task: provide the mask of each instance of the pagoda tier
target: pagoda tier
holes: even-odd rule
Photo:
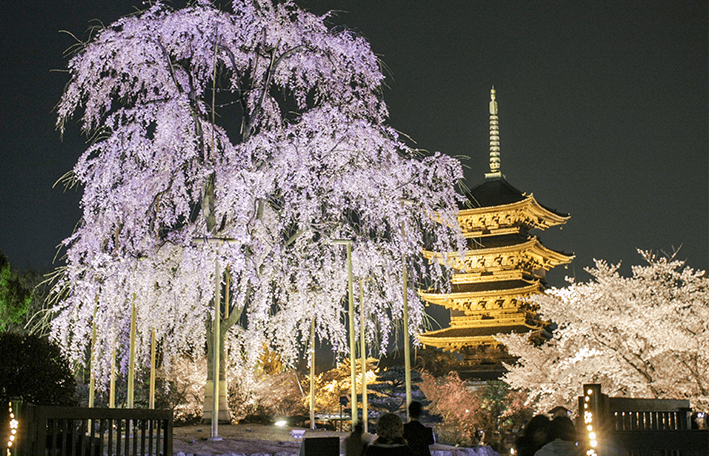
[[[510,239],[505,235],[505,239],[493,238],[486,242],[483,238],[474,246],[466,251],[464,256],[452,252],[442,255],[424,251],[424,256],[429,259],[438,259],[461,273],[454,276],[454,283],[461,281],[463,276],[472,281],[481,278],[486,281],[496,280],[496,275],[522,274],[526,273],[530,277],[544,277],[546,271],[569,261],[568,255],[544,247],[536,237]]]
[[[557,266],[569,263],[573,259],[572,255],[547,248],[530,232],[564,224],[570,216],[541,205],[531,194],[522,193],[507,182],[500,170],[500,153],[495,92],[491,91],[490,115],[490,173],[486,173],[484,182],[465,193],[466,201],[460,208],[458,219],[463,235],[468,239],[466,253],[452,252],[445,253],[423,252],[427,259],[447,264],[455,271],[451,279],[450,291],[422,290],[418,295],[426,302],[442,306],[451,311],[450,327],[418,335],[424,345],[462,353],[469,371],[502,374],[502,363],[512,361],[503,346],[494,337],[500,334],[527,333],[533,338],[549,337],[544,328],[546,324],[536,313],[537,307],[526,298],[544,291],[546,272]]]

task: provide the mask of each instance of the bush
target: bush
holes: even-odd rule
[[[46,339],[31,335],[22,335],[11,333],[0,333],[0,351],[2,358],[0,365],[0,430],[5,431],[8,427],[8,401],[13,398],[21,398],[26,403],[31,403],[37,405],[49,405],[68,406],[76,404],[75,391],[76,383],[68,364],[62,355],[59,347]]]
[[[421,374],[423,380],[420,387],[430,404],[429,409],[432,414],[440,415],[443,422],[435,427],[440,441],[463,446],[470,446],[476,444],[476,432],[482,423],[476,413],[482,404],[481,398],[476,394],[468,389],[456,372],[451,372],[445,377],[435,377],[425,372]]]
[[[75,395],[76,383],[68,364],[58,346],[44,338],[32,335],[20,335],[12,333],[1,333],[0,338],[0,351],[3,355],[3,361],[0,365],[0,397],[5,405],[9,399],[15,397],[21,397],[24,402],[39,405],[76,405]]]

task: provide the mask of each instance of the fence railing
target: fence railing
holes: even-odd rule
[[[19,456],[34,455],[62,456],[67,455],[89,456],[96,455],[155,455],[172,456],[172,414],[171,410],[120,409],[38,406],[23,404],[21,408],[19,441],[14,453]]]
[[[609,415],[608,420],[612,429],[620,431],[641,430],[679,430],[691,428],[691,408],[688,400],[657,399],[611,398],[608,401]]]
[[[579,398],[579,421],[577,427],[583,435],[582,442],[589,455],[608,456],[703,456],[709,455],[709,430],[692,429],[690,404],[688,400],[621,398],[610,398],[602,393],[599,384],[588,384],[583,386],[585,395]]]

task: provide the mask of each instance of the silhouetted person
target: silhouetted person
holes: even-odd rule
[[[363,426],[361,423],[357,423],[354,428],[353,432],[345,439],[345,451],[346,456],[361,456],[365,453],[368,443],[363,437]]]
[[[404,425],[404,438],[415,456],[431,456],[429,446],[435,443],[434,437],[432,429],[424,425],[419,421],[423,411],[423,405],[417,401],[412,401],[409,407],[409,411],[410,421]]]
[[[403,436],[404,430],[404,424],[397,414],[388,413],[381,416],[377,425],[377,438],[366,450],[366,456],[413,456],[411,449],[407,446]]]
[[[579,456],[581,453],[580,449],[576,444],[577,437],[575,427],[571,419],[565,416],[558,416],[553,419],[549,425],[551,441],[545,445],[535,453],[535,456]]]
[[[515,442],[516,451],[519,456],[533,456],[541,448],[551,440],[549,434],[550,419],[543,415],[536,415],[528,422],[518,436]]]

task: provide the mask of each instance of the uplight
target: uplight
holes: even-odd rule
[[[287,423],[287,421],[285,420],[280,420],[275,422],[275,425],[281,427],[285,426]]]

